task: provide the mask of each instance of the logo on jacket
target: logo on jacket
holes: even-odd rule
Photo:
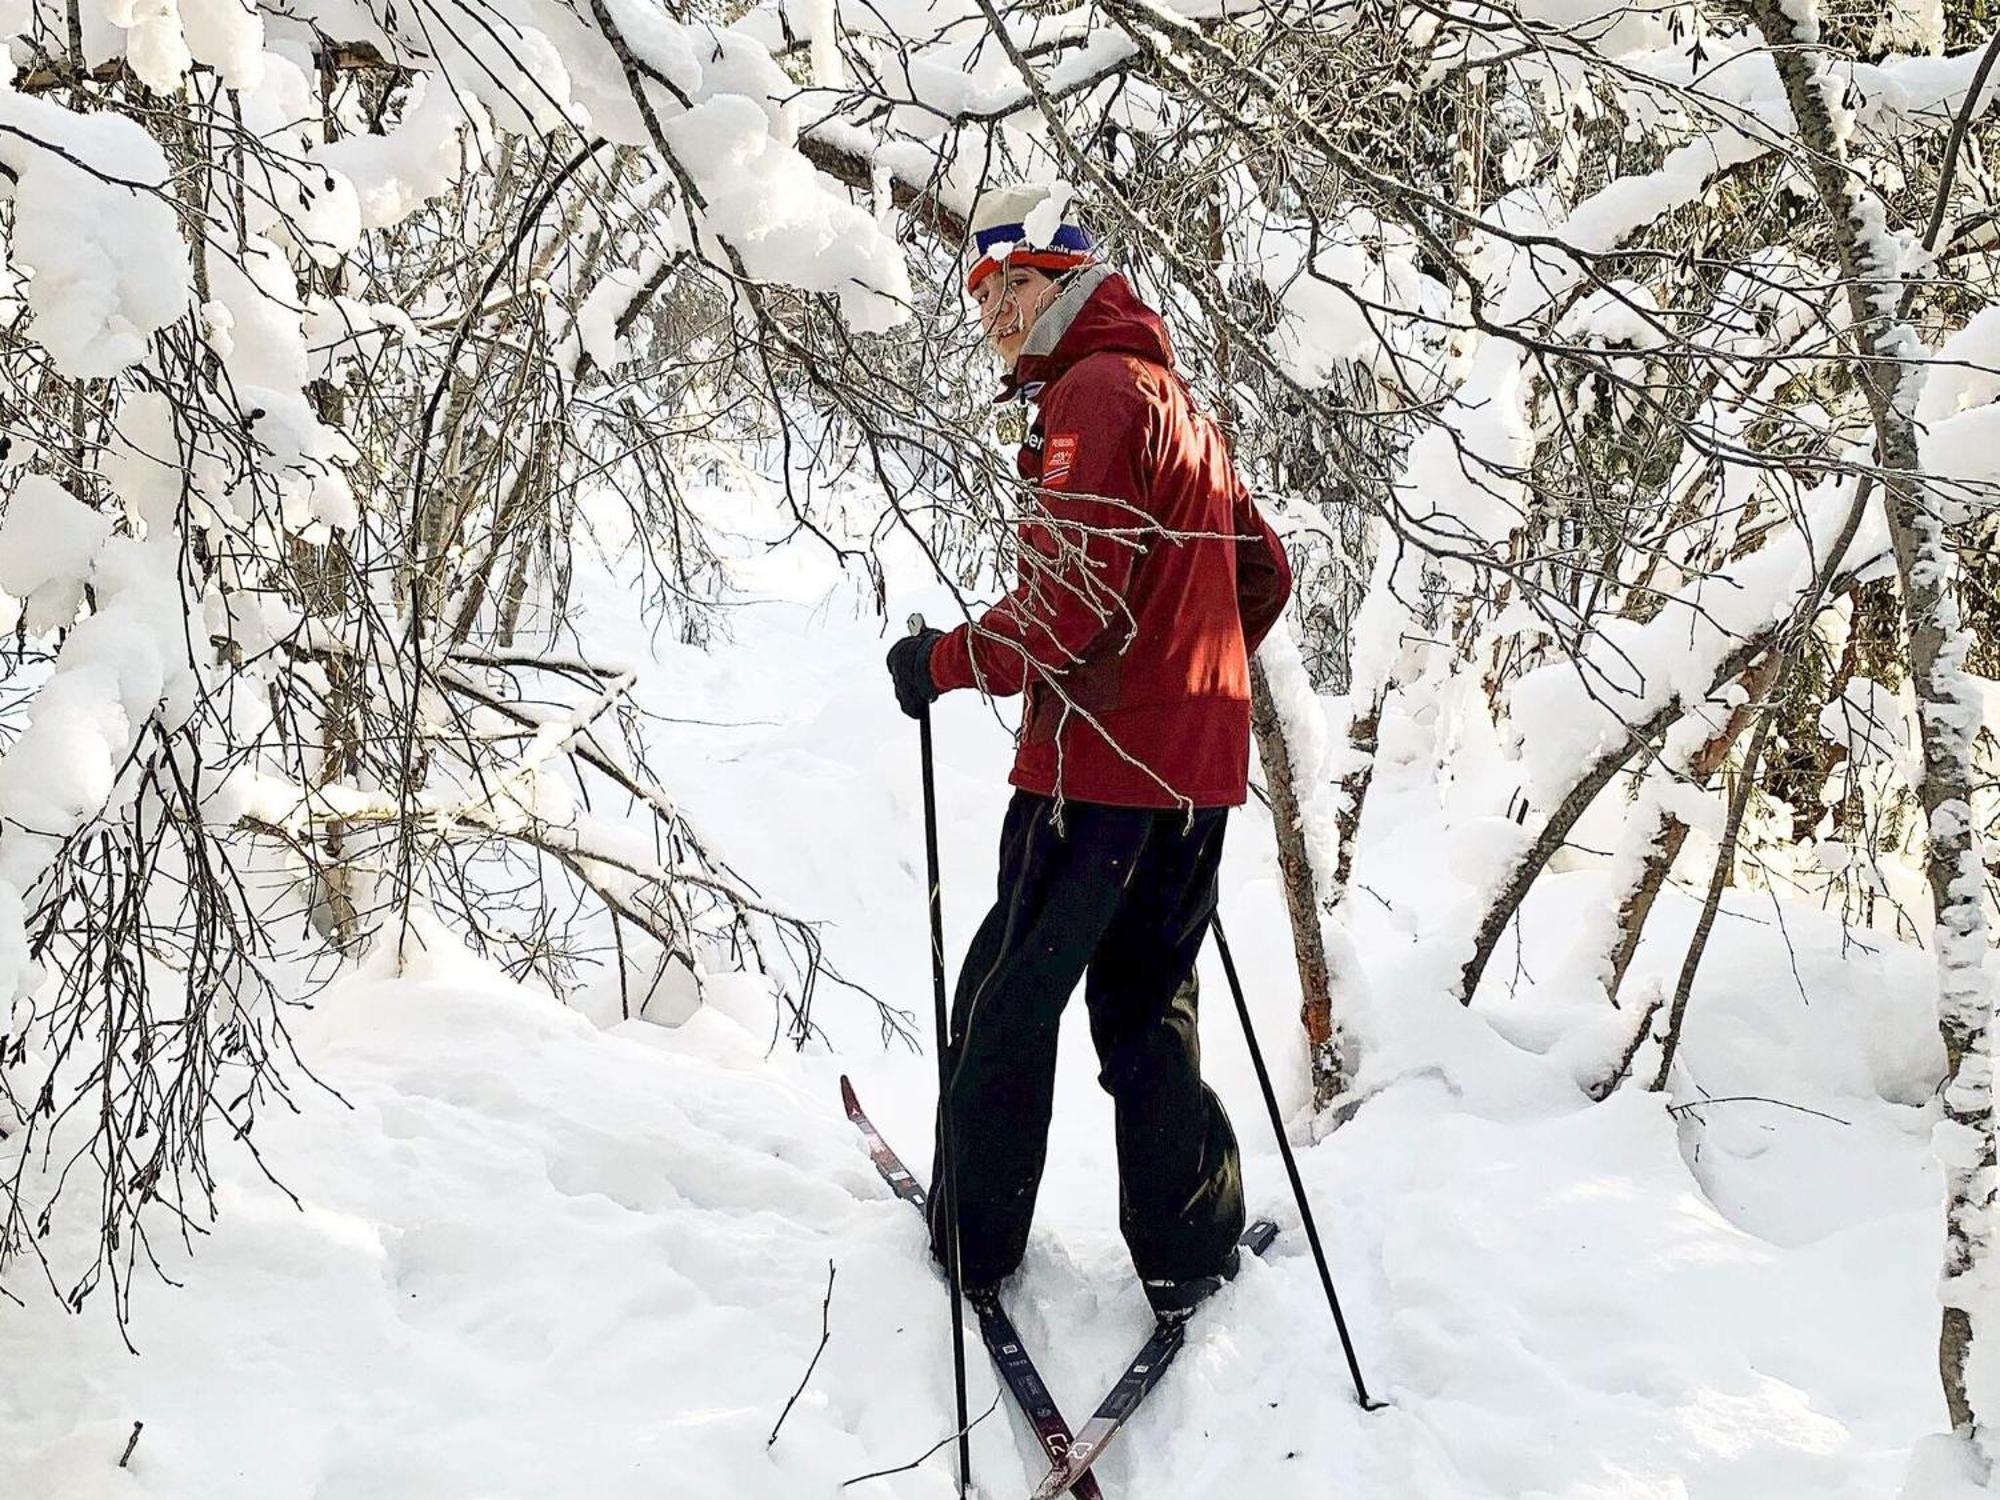
[[[1060,433],[1049,437],[1046,446],[1041,477],[1042,486],[1049,488],[1064,488],[1069,481],[1079,441],[1078,433]]]

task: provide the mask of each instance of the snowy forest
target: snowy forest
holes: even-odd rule
[[[2000,733],[2000,18],[1981,0],[402,0],[9,0],[0,168],[0,1494],[23,1497],[956,1496],[949,1296],[839,1107],[846,1072],[913,1163],[927,1161],[936,1084],[918,739],[881,667],[912,612],[950,628],[1007,589],[1036,496],[1014,469],[1025,430],[965,289],[981,196],[1026,181],[1073,219],[1171,330],[1179,369],[1291,557],[1291,603],[1252,661],[1253,791],[1231,821],[1220,903],[1378,1411],[1358,1407],[1213,953],[1203,955],[1204,1065],[1243,1137],[1247,1192],[1281,1237],[1224,1292],[1096,1476],[1110,1495],[1955,1500],[2000,1491],[2000,1185],[1994,1104]],[[1041,1214],[1010,1307],[1064,1413],[1080,1423],[1150,1325],[1118,1235],[1108,1107],[1071,1014]],[[990,895],[1017,701],[957,692],[935,708],[945,959],[955,970]],[[972,1344],[973,1492],[1025,1500],[1049,1466]]]

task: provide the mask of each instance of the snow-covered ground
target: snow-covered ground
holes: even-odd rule
[[[338,984],[294,1028],[302,1054],[343,1099],[301,1086],[298,1113],[266,1112],[257,1143],[297,1206],[241,1150],[217,1143],[223,1215],[192,1258],[159,1241],[178,1288],[139,1278],[129,1356],[102,1298],[73,1317],[42,1296],[0,1311],[0,1496],[50,1500],[429,1500],[433,1497],[944,1497],[955,1493],[949,1454],[842,1491],[848,1478],[910,1463],[952,1427],[946,1308],[914,1215],[882,1187],[838,1105],[837,1076],[849,1071],[885,1133],[921,1168],[935,1073],[929,1056],[881,1045],[869,1003],[829,987],[818,1000],[831,1047],[770,1053],[771,1011],[756,985],[729,984],[681,1026],[624,1020],[600,992],[572,1008],[516,986],[435,935],[429,957],[398,978],[378,969]],[[1944,1425],[1935,1364],[1938,1183],[1927,1152],[1937,1055],[1926,957],[1751,891],[1731,896],[1695,995],[1683,1060],[1712,1103],[1689,1109],[1633,1089],[1591,1106],[1560,1059],[1575,914],[1604,896],[1588,867],[1544,881],[1473,1013],[1441,998],[1464,913],[1438,813],[1415,758],[1388,768],[1364,833],[1354,934],[1370,980],[1368,1101],[1350,1123],[1300,1155],[1379,1413],[1358,1411],[1220,978],[1205,959],[1207,1070],[1237,1119],[1252,1202],[1288,1232],[1199,1318],[1181,1360],[1099,1471],[1108,1495],[1165,1500],[1339,1495],[1344,1500],[1880,1500],[1903,1487],[1914,1442]],[[880,626],[797,545],[750,563],[726,642],[706,652],[662,642],[645,686],[663,776],[742,872],[778,903],[823,920],[827,954],[845,975],[930,1023],[916,736],[887,691]],[[1097,1090],[1078,1006],[1066,1037],[1052,1160],[1028,1261],[1009,1301],[1065,1412],[1080,1422],[1148,1325],[1117,1231],[1108,1102]],[[947,946],[955,957],[989,897],[1009,744],[1003,723],[963,694],[937,710]],[[1222,905],[1267,1041],[1296,1100],[1303,1066],[1270,823],[1254,805],[1232,821]],[[972,1436],[980,1494],[1020,1500],[1040,1477],[1031,1439],[1004,1401]],[[1693,905],[1677,895],[1654,923],[1634,981],[1677,966]],[[766,1439],[818,1345],[831,1266],[830,1341],[775,1443]],[[627,656],[642,642],[610,602],[594,626]],[[972,1409],[986,1411],[996,1382],[973,1341]],[[948,615],[941,592],[895,596],[891,612]]]

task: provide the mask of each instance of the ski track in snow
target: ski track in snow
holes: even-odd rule
[[[752,986],[728,984],[680,1027],[616,1020],[615,992],[559,1007],[439,941],[412,974],[365,973],[324,994],[296,1030],[301,1051],[347,1104],[300,1083],[298,1114],[265,1110],[258,1145],[304,1208],[295,1210],[242,1152],[217,1142],[222,1215],[191,1261],[155,1226],[177,1289],[140,1277],[127,1356],[102,1297],[71,1317],[44,1294],[1,1310],[0,1495],[38,1500],[428,1497],[944,1497],[956,1494],[948,1448],[914,1470],[841,1490],[842,1479],[911,1461],[952,1426],[944,1293],[927,1268],[920,1223],[878,1180],[836,1095],[843,1069],[890,1140],[922,1172],[935,1074],[929,1057],[879,1046],[868,1004],[828,987],[818,1001],[835,1050],[769,1053],[770,1011]],[[1926,1153],[1931,1048],[1923,957],[1885,942],[1842,959],[1836,925],[1812,912],[1785,913],[1805,998],[1765,897],[1733,896],[1691,1007],[1686,1063],[1711,1096],[1758,1094],[1841,1118],[1746,1101],[1669,1115],[1662,1099],[1631,1091],[1593,1108],[1575,1090],[1559,1044],[1566,909],[1596,895],[1589,869],[1545,879],[1526,915],[1517,994],[1482,997],[1479,1015],[1437,998],[1454,958],[1428,939],[1456,920],[1439,816],[1386,777],[1364,841],[1355,937],[1374,989],[1374,1095],[1349,1125],[1301,1156],[1370,1385],[1392,1408],[1359,1412],[1211,954],[1204,958],[1207,1067],[1244,1141],[1250,1200],[1286,1231],[1197,1321],[1177,1365],[1098,1469],[1110,1497],[1342,1496],[1344,1500],[1877,1500],[1898,1490],[1913,1440],[1944,1424],[1934,1365],[1937,1180]],[[644,694],[663,713],[755,724],[657,731],[667,782],[767,895],[824,920],[832,961],[930,1028],[915,735],[888,693],[877,630],[841,591],[827,604],[757,603],[731,612],[732,641],[707,653],[663,643]],[[1034,1241],[1008,1304],[1072,1424],[1080,1424],[1148,1326],[1117,1231],[1109,1119],[1077,1005],[1066,1022],[1054,1144]],[[955,961],[988,896],[1009,744],[991,713],[960,694],[937,710],[947,946]],[[1222,900],[1268,1044],[1294,1097],[1304,1069],[1268,820],[1254,807],[1233,819]],[[972,1437],[980,1494],[1017,1500],[1040,1478],[1031,1435],[1004,1402]],[[813,598],[825,582],[794,551],[766,557],[754,579],[766,596]],[[1693,903],[1672,898],[1634,976],[1676,965]],[[765,1439],[818,1344],[829,1260],[836,1264],[829,1346],[773,1447]],[[969,1327],[972,1410],[984,1411],[998,1387]],[[646,641],[609,611],[602,627],[630,660]],[[892,608],[948,619],[940,594]],[[135,1420],[146,1424],[128,1469],[115,1466]]]

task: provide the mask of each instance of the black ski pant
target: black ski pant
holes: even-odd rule
[[[952,1111],[963,1276],[968,1287],[994,1284],[1022,1259],[1045,1160],[1053,1098],[1059,1017],[1081,977],[1104,1088],[1114,1099],[1121,1228],[1141,1279],[1178,1281],[1222,1271],[1245,1223],[1237,1142],[1223,1107],[1200,1078],[1195,964],[1215,909],[1226,809],[1155,811],[1064,801],[1017,791],[1003,823],[997,902],[974,936],[960,973],[951,1020],[951,1080],[940,1107]],[[943,1219],[934,1210],[933,1249],[943,1254]],[[933,1182],[932,1204],[942,1205],[941,1183]]]

